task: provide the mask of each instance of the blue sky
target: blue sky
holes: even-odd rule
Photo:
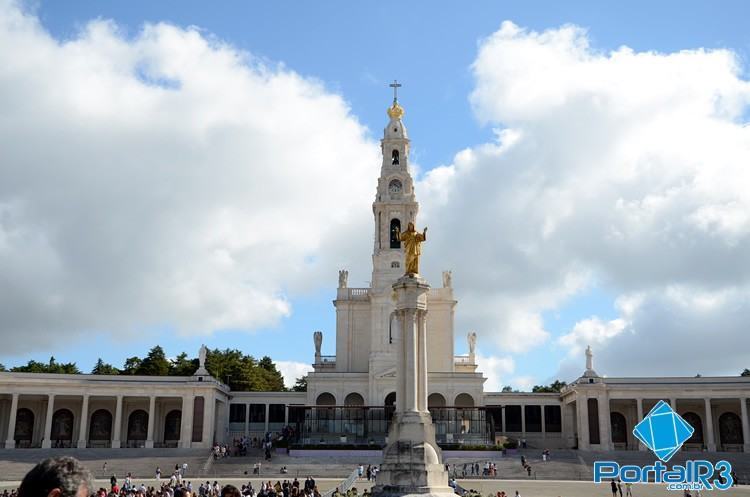
[[[695,48],[729,48],[737,54],[746,72],[750,43],[746,24],[750,10],[745,2],[664,1],[660,2],[488,2],[394,2],[268,2],[128,1],[101,0],[85,2],[40,1],[27,4],[38,16],[43,26],[58,40],[73,39],[91,19],[112,19],[128,37],[137,35],[145,23],[167,22],[181,27],[198,26],[204,34],[244,50],[270,64],[282,64],[301,75],[319,80],[328,91],[341,95],[350,106],[352,114],[369,130],[370,138],[378,139],[385,120],[384,109],[390,98],[389,81],[396,78],[403,84],[399,97],[407,110],[406,120],[412,141],[412,159],[424,173],[436,167],[451,164],[457,151],[493,141],[497,125],[479,122],[468,99],[477,84],[471,70],[480,42],[497,30],[505,19],[530,30],[542,31],[572,24],[586,29],[593,52],[605,53],[625,45],[639,52],[670,52]],[[169,327],[123,339],[104,333],[62,346],[37,346],[36,352],[1,357],[6,366],[23,363],[30,358],[44,360],[52,353],[61,361],[75,361],[84,369],[89,369],[98,356],[119,366],[127,356],[143,354],[151,345],[159,343],[172,355],[184,350],[194,354],[203,341],[212,347],[237,347],[257,356],[268,354],[275,359],[304,362],[312,360],[311,331],[323,328],[331,338],[335,327],[333,305],[335,276],[291,301],[293,313],[276,326],[263,328],[250,334],[219,331],[209,338],[176,336]],[[563,306],[543,313],[545,327],[556,337],[570,331],[577,321],[596,315],[605,321],[617,317],[614,302],[618,292],[604,282],[566,299]],[[516,354],[515,377],[532,377],[538,382],[551,380],[566,352],[551,344]],[[324,353],[333,353],[333,339],[324,340]],[[463,334],[457,332],[458,353],[464,350]],[[376,178],[361,178],[373,186]]]

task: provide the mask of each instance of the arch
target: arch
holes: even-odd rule
[[[396,392],[392,392],[388,394],[387,394],[384,400],[384,405],[388,407],[394,407],[396,403]]]
[[[702,420],[699,415],[693,412],[687,412],[681,415],[689,425],[693,427],[694,431],[690,438],[685,443],[692,444],[703,444],[703,431]]]
[[[334,395],[328,392],[324,392],[317,396],[316,405],[321,406],[336,406],[336,400]]]
[[[92,413],[90,422],[88,439],[91,441],[108,441],[112,439],[112,422],[113,418],[111,413],[105,409],[99,409]]]
[[[399,219],[395,218],[390,221],[390,249],[401,249],[401,243],[399,238],[399,234],[401,231],[401,224]]]
[[[625,416],[619,412],[614,411],[610,413],[611,430],[613,443],[627,444],[627,424]]]
[[[743,442],[742,424],[738,415],[733,412],[724,412],[719,418],[719,431],[721,444],[742,444]]]
[[[399,165],[399,152],[397,149],[393,149],[395,150],[392,150],[392,160],[391,164],[394,165]]]
[[[364,399],[362,395],[356,392],[352,392],[345,397],[344,404],[346,406],[364,406]]]
[[[133,440],[137,441],[146,440],[148,423],[148,413],[143,410],[139,409],[134,411],[129,415],[127,431],[127,440]]]
[[[175,409],[168,412],[165,418],[164,429],[164,441],[176,441],[180,440],[181,428],[181,422],[182,418],[181,414],[181,410]]]
[[[57,441],[72,441],[73,436],[74,416],[72,412],[68,409],[58,409],[53,415],[52,419],[50,436],[50,440]]]
[[[17,442],[24,441],[31,442],[33,438],[35,416],[31,409],[26,408],[17,409],[14,440]]]
[[[446,399],[442,394],[438,393],[433,393],[428,396],[427,404],[428,402],[428,408],[435,407],[446,407]]]
[[[474,407],[474,400],[472,396],[466,393],[462,393],[457,395],[455,399],[454,406],[457,407]]]

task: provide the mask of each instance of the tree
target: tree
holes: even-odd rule
[[[175,359],[171,360],[169,374],[173,376],[192,376],[199,367],[199,363],[198,359],[189,359],[186,353],[182,351]]]
[[[208,350],[206,361],[206,367],[210,374],[219,380],[228,384],[232,390],[241,391],[284,391],[285,389],[282,376],[270,358],[264,357],[260,362],[236,349],[226,349],[222,351],[218,349]]]
[[[296,379],[296,381],[294,385],[291,390],[295,392],[307,392],[307,376],[303,376],[301,377]]]
[[[0,372],[6,372],[7,370],[4,364],[0,364]]]
[[[504,385],[501,391],[501,392],[505,393],[509,393],[513,392],[513,390],[512,386],[508,385],[505,386]]]
[[[742,377],[746,377],[750,376],[750,369],[746,368],[742,371],[741,375]]]
[[[15,367],[10,370],[13,372],[47,373],[64,374],[81,374],[75,363],[57,363],[53,355],[47,364],[31,360],[24,366]]]
[[[151,349],[145,359],[144,358],[135,373],[139,375],[158,376],[167,376],[170,372],[170,363],[166,356],[164,350],[158,345]]]
[[[91,372],[91,374],[96,375],[116,375],[121,374],[119,370],[110,364],[106,363],[100,358],[99,358]]]
[[[532,388],[532,392],[537,393],[558,393],[568,384],[565,382],[561,382],[560,380],[556,380],[548,386],[537,385]]]
[[[142,361],[138,356],[134,356],[126,359],[123,367],[120,374],[127,375],[135,375],[140,367]]]

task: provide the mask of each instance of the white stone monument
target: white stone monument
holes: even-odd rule
[[[383,452],[383,461],[378,472],[377,483],[372,492],[374,497],[391,497],[413,495],[427,495],[454,496],[453,490],[447,485],[449,476],[442,463],[442,453],[436,442],[434,425],[427,407],[428,388],[427,381],[427,331],[426,324],[428,284],[416,274],[402,276],[393,286],[396,298],[396,320],[400,336],[396,370],[396,410],[388,437],[388,443]]]

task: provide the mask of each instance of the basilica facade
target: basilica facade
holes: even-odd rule
[[[403,120],[404,110],[394,98],[381,142],[382,162],[372,209],[374,232],[371,285],[366,288],[349,288],[347,269],[340,270],[334,307],[336,314],[335,338],[320,331],[313,332],[313,371],[307,375],[307,392],[234,392],[201,368],[191,377],[64,375],[0,372],[0,445],[10,450],[31,447],[88,448],[163,447],[206,448],[244,436],[257,437],[291,426],[297,446],[336,445],[378,447],[384,445],[396,399],[395,368],[400,332],[395,324],[393,283],[404,274],[404,254],[399,235],[411,223],[417,224],[419,206],[409,166],[409,139]],[[693,377],[614,378],[600,376],[593,368],[593,352],[588,348],[581,376],[558,393],[524,393],[486,392],[483,386],[486,379],[477,368],[475,357],[476,334],[466,333],[469,355],[456,355],[454,321],[457,304],[448,270],[437,285],[430,288],[427,298],[427,334],[428,406],[433,418],[440,446],[491,445],[508,440],[525,442],[529,447],[592,450],[645,450],[632,435],[632,429],[659,400],[666,400],[695,430],[683,449],[715,451],[750,451],[750,427],[747,420],[750,377]],[[322,343],[334,339],[336,355],[321,355]]]

